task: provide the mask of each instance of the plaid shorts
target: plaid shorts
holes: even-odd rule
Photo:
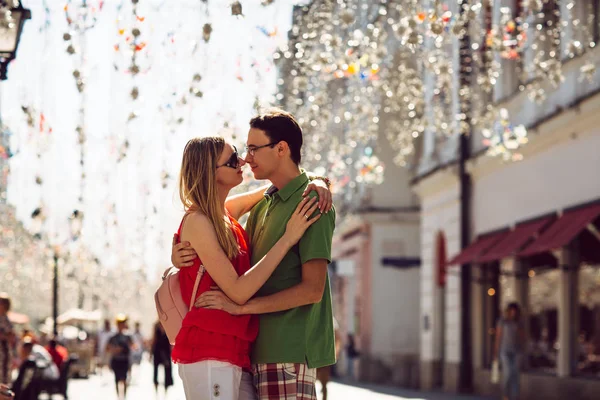
[[[317,400],[315,385],[316,377],[316,369],[312,368],[308,368],[306,364],[282,363],[272,364],[255,364],[253,370],[254,378],[254,382],[260,400]]]

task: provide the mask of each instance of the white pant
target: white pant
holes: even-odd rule
[[[190,364],[178,364],[178,369],[179,375],[183,382],[186,400],[254,400],[258,399],[251,374],[245,372],[239,367],[226,362],[208,360]]]

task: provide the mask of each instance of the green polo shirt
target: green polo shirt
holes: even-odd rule
[[[253,348],[252,363],[306,363],[310,369],[335,364],[333,316],[329,276],[327,276],[323,297],[320,302],[284,311],[260,315],[260,330]],[[286,224],[302,198],[303,192],[309,182],[307,175],[303,172],[279,191],[273,186],[265,194],[265,198],[254,207],[248,219],[246,228],[251,244],[253,265],[263,258],[266,254],[285,233]],[[302,264],[313,259],[325,259],[331,263],[331,252],[332,238],[335,225],[335,211],[333,207],[330,212],[324,215],[306,231],[302,238],[287,254],[261,289],[257,292],[257,296],[272,295],[302,282]],[[310,196],[316,196],[316,192],[311,192]]]

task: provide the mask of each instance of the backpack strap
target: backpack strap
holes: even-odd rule
[[[205,267],[201,264],[198,271],[195,281],[194,285],[190,302],[189,310],[187,311],[191,311],[194,304],[194,303],[201,279],[205,271]]]

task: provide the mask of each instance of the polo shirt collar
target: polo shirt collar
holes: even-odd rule
[[[301,174],[288,183],[285,187],[279,190],[273,185],[267,189],[264,196],[268,198],[276,194],[284,201],[286,201],[298,190],[308,181],[308,177],[304,171],[302,171]]]

